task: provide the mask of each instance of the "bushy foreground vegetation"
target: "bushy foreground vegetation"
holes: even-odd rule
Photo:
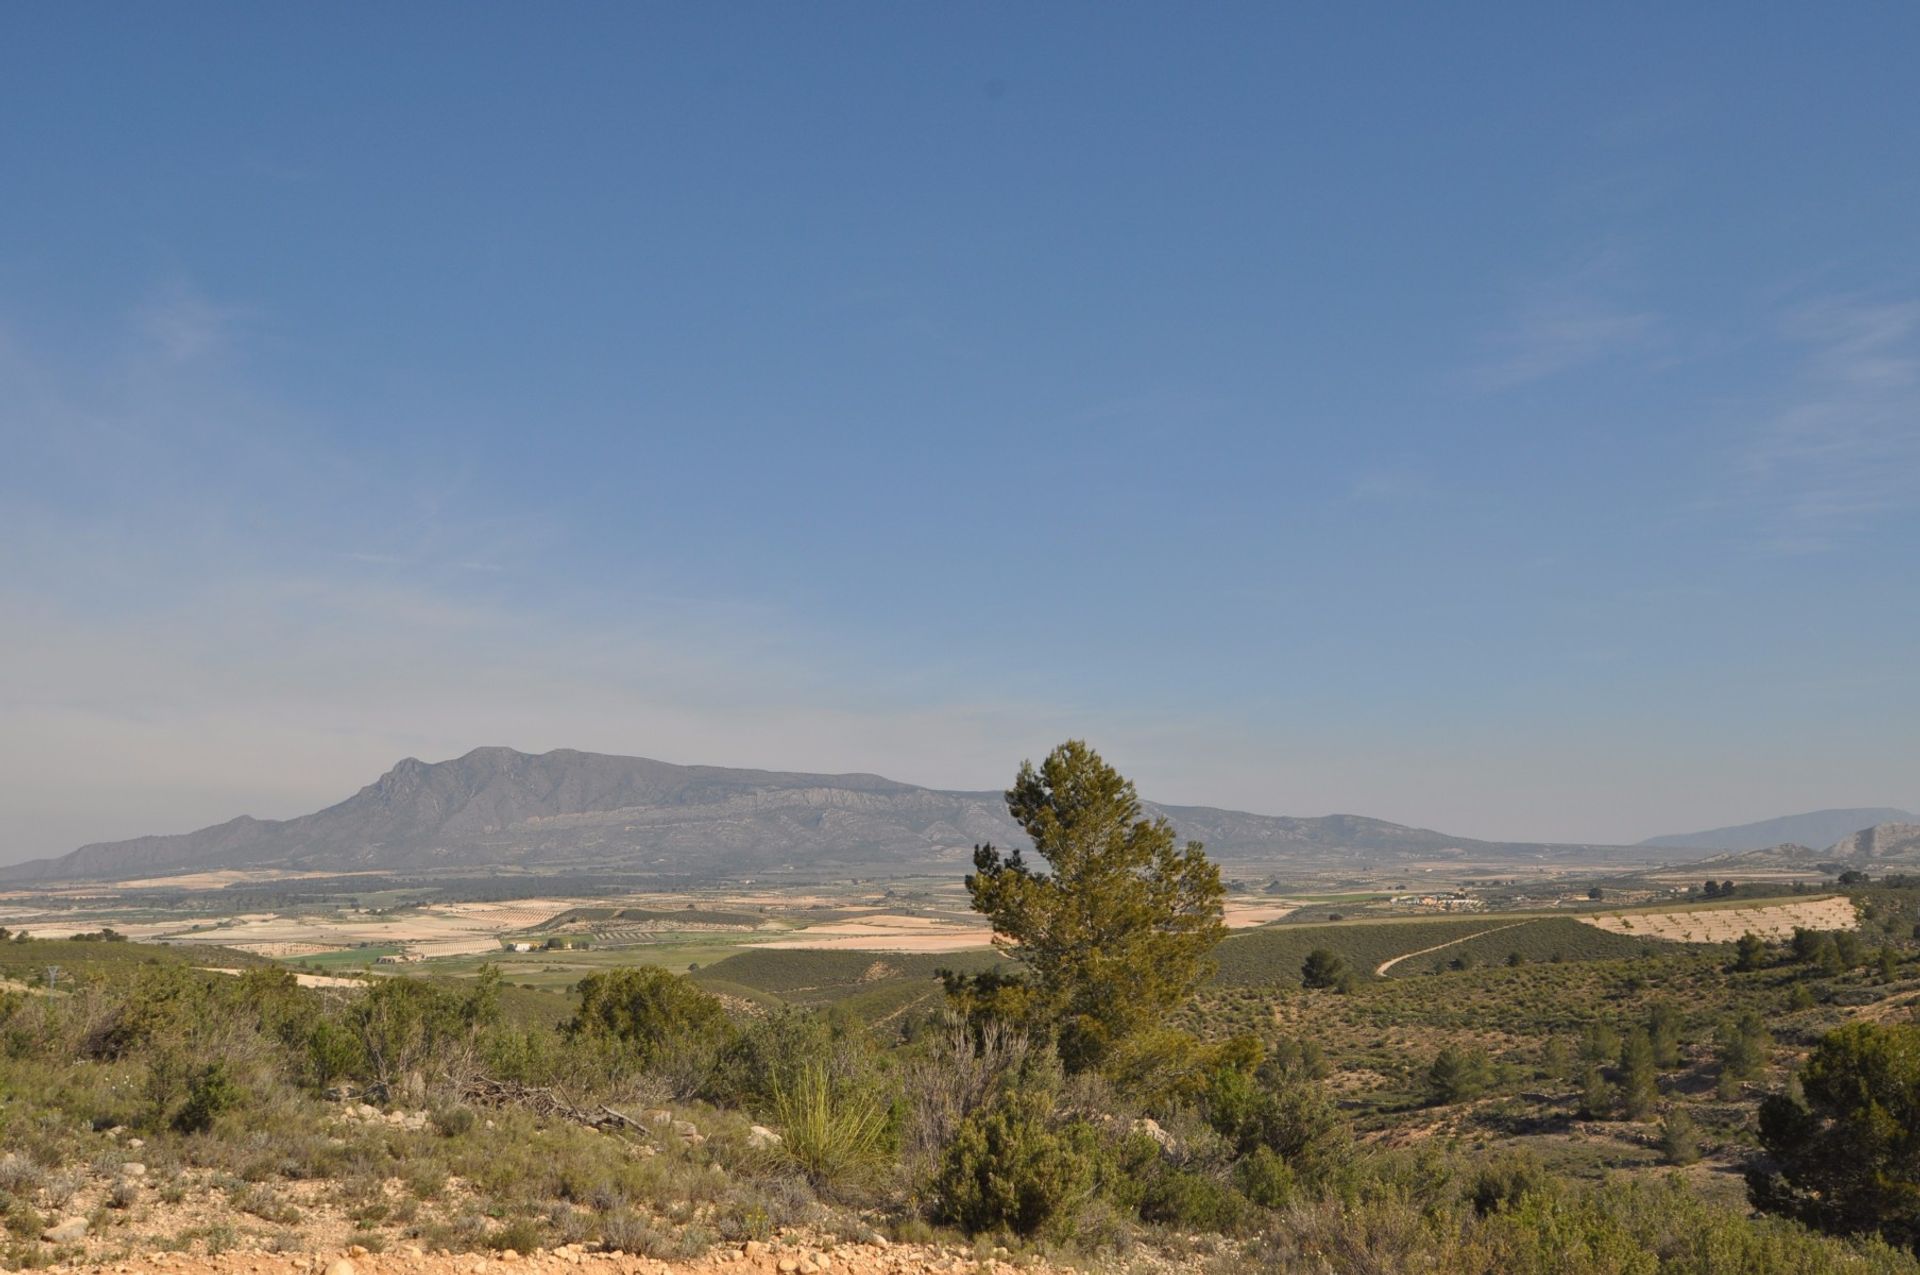
[[[1816,936],[1756,953],[1632,950],[1608,959],[1450,961],[1418,978],[1351,978],[1366,949],[1300,953],[1295,976],[1259,987],[1206,981],[1216,885],[1203,858],[1140,818],[1129,788],[1087,752],[1023,775],[1019,806],[1060,872],[982,852],[975,895],[986,911],[1019,910],[1011,961],[917,975],[940,1008],[862,1017],[844,996],[793,1007],[637,966],[589,975],[566,1002],[478,980],[378,979],[363,989],[306,988],[271,966],[217,974],[127,943],[58,944],[63,982],[0,995],[0,1179],[10,1267],[38,1264],[60,1250],[37,1239],[55,1218],[78,1209],[108,1243],[153,1202],[213,1189],[240,1226],[291,1244],[305,1211],[332,1210],[372,1249],[402,1237],[439,1248],[530,1248],[582,1241],[665,1258],[803,1222],[856,1237],[878,1228],[907,1239],[940,1227],[987,1244],[1081,1255],[1102,1265],[1144,1248],[1224,1269],[1510,1272],[1915,1272],[1920,1029],[1901,1020],[1915,916],[1911,890],[1868,893],[1866,937]],[[1739,1191],[1711,1190],[1708,1167],[1747,1169],[1755,1217]],[[836,989],[867,979],[873,957],[838,962]],[[1571,1159],[1592,1147],[1639,1147],[1638,1158]],[[200,1229],[168,1241],[212,1247],[235,1237]],[[44,964],[37,941],[15,945],[23,972]],[[1814,1050],[1800,1080],[1788,1065],[1802,1046]],[[1131,912],[1103,907],[1117,882]],[[1890,1021],[1848,1023],[1860,1006]],[[1127,943],[1103,929],[1124,914]]]
[[[1068,1251],[1105,1252],[1213,1232],[1242,1253],[1306,1269],[1514,1271],[1920,1270],[1895,1248],[1828,1238],[1789,1221],[1753,1221],[1677,1180],[1575,1182],[1528,1157],[1439,1146],[1395,1151],[1361,1142],[1321,1082],[1325,1063],[1300,1046],[1219,1043],[1183,1083],[1146,1095],[1090,1070],[1069,1074],[1049,1042],[956,1017],[904,1044],[831,1009],[734,1018],[688,981],[654,970],[622,970],[588,980],[574,1016],[556,1028],[516,1022],[492,981],[444,985],[395,977],[360,993],[304,989],[273,969],[229,976],[158,962],[110,979],[82,970],[66,994],[11,993],[0,1010],[0,1134],[10,1152],[1,1181],[16,1268],[50,1255],[36,1240],[75,1171],[111,1173],[128,1152],[88,1131],[122,1128],[146,1140],[147,1191],[161,1196],[196,1175],[221,1185],[242,1223],[272,1235],[297,1221],[296,1187],[320,1187],[373,1245],[402,1236],[441,1247],[533,1247],[585,1240],[665,1257],[803,1221],[912,1237],[930,1225]],[[342,1084],[418,1121],[343,1123]],[[606,1105],[643,1128],[593,1130],[567,1117]],[[95,1209],[97,1234],[111,1235],[121,1210],[110,1197]],[[1457,1082],[1466,1059],[1436,1071],[1435,1085]],[[656,1105],[698,1131],[651,1123]]]

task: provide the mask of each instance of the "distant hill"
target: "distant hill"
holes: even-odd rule
[[[1825,846],[1862,829],[1878,824],[1915,821],[1916,816],[1896,808],[1842,808],[1816,811],[1694,833],[1662,835],[1638,843],[1646,848],[1738,851],[1761,850],[1785,844],[1805,846]]]
[[[0,870],[0,881],[113,879],[225,868],[416,871],[454,867],[585,868],[718,877],[781,870],[950,871],[968,862],[975,843],[1021,844],[999,793],[933,790],[865,774],[829,775],[698,766],[563,750],[533,756],[505,748],[481,748],[448,762],[403,761],[347,801],[286,822],[241,818],[194,832],[88,845],[66,855]],[[1433,859],[1616,862],[1646,857],[1627,848],[1484,842],[1358,816],[1289,818],[1198,807],[1149,805],[1222,862],[1247,869],[1378,864]]]
[[[1920,823],[1891,822],[1852,832],[1822,850],[1790,842],[1758,849],[1728,853],[1696,861],[1695,866],[1710,873],[1785,869],[1833,873],[1856,867],[1876,875],[1885,870],[1920,867]]]

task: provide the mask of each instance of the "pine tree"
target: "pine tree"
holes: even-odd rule
[[[1670,1003],[1662,1001],[1654,1004],[1649,1012],[1648,1031],[1655,1065],[1663,1070],[1679,1066],[1681,1056],[1680,1048],[1683,1018],[1678,1009]]]
[[[1697,1162],[1701,1157],[1694,1123],[1683,1107],[1676,1106],[1660,1123],[1660,1146],[1663,1157],[1669,1165],[1683,1166]]]
[[[1164,818],[1145,819],[1134,787],[1082,741],[1070,741],[1055,749],[1038,769],[1025,762],[1006,798],[1011,816],[1026,832],[1045,870],[1030,865],[1020,850],[1004,853],[989,845],[975,849],[975,872],[965,879],[974,908],[992,920],[996,945],[1027,968],[1034,1010],[1057,1029],[1062,1060],[1072,1072],[1097,1068],[1129,1040],[1163,1025],[1173,1011],[1189,1000],[1214,969],[1210,953],[1224,935],[1221,876],[1198,842],[1177,843],[1174,827]]]
[[[1581,1093],[1577,1112],[1582,1119],[1595,1120],[1603,1119],[1611,1114],[1615,1101],[1615,1090],[1606,1080],[1598,1064],[1589,1063],[1584,1066],[1581,1078]]]
[[[1631,1120],[1642,1119],[1651,1111],[1658,1097],[1657,1072],[1653,1047],[1647,1032],[1636,1028],[1623,1043],[1620,1058],[1622,1115]]]

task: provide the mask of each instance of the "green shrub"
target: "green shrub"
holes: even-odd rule
[[[1282,1209],[1293,1200],[1299,1188],[1297,1177],[1284,1157],[1268,1147],[1260,1146],[1237,1162],[1234,1169],[1236,1182],[1241,1192],[1250,1202],[1263,1208]]]
[[[1235,1229],[1247,1215],[1247,1201],[1226,1184],[1207,1174],[1187,1169],[1175,1169],[1158,1174],[1147,1182],[1139,1207],[1141,1220],[1191,1230],[1228,1231]]]
[[[1074,1211],[1090,1197],[1097,1177],[1099,1153],[1092,1128],[1079,1120],[1055,1126],[1051,1093],[1027,1088],[1007,1093],[994,1105],[963,1122],[932,1187],[937,1218],[973,1234],[1005,1230],[1022,1237],[1071,1235]]]
[[[1513,1209],[1528,1197],[1551,1193],[1555,1185],[1554,1180],[1535,1158],[1523,1152],[1502,1157],[1484,1165],[1474,1174],[1467,1191],[1467,1198],[1477,1215],[1484,1216]]]
[[[685,979],[653,966],[615,968],[588,976],[579,985],[581,1001],[575,1016],[562,1028],[568,1039],[620,1043],[643,1069],[656,1069],[671,1064],[711,1067],[736,1034],[720,1002]]]
[[[232,1077],[223,1061],[216,1060],[196,1070],[188,1081],[186,1102],[172,1119],[173,1128],[184,1133],[202,1133],[210,1130],[220,1115],[239,1106],[245,1099],[245,1091]]]

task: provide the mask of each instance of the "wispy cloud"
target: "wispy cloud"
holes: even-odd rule
[[[1739,463],[1747,495],[1772,514],[1767,540],[1772,548],[1800,551],[1825,549],[1860,531],[1877,515],[1920,507],[1920,302],[1875,302],[1840,298],[1802,307],[1789,317],[1783,333],[1801,357],[1789,399],[1754,435]]]
[[[1492,354],[1469,378],[1476,387],[1491,390],[1507,389],[1551,378],[1647,345],[1656,331],[1657,317],[1651,312],[1611,308],[1597,301],[1568,298],[1529,310],[1513,327],[1495,340]]]
[[[246,307],[218,303],[185,281],[176,280],[134,310],[135,328],[144,345],[172,364],[186,363],[223,352],[231,343],[236,327],[251,314]]]
[[[1658,314],[1629,300],[1634,291],[1632,275],[1617,250],[1606,250],[1561,272],[1526,286],[1513,301],[1509,318],[1485,338],[1485,352],[1464,378],[1472,388],[1496,392],[1548,379],[1655,345],[1661,329]]]

